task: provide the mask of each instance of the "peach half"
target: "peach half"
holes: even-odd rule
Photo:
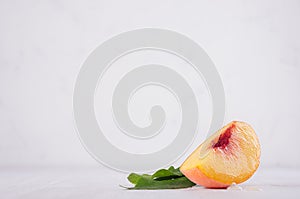
[[[202,143],[184,162],[179,169],[188,179],[197,184],[209,188],[225,188],[229,186],[233,183],[239,184],[250,178],[258,168],[260,161],[260,145],[256,134],[252,127],[248,124],[243,122],[233,121],[222,128],[215,133]]]

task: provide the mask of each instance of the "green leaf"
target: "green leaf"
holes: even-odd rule
[[[179,168],[175,169],[172,165],[168,170],[174,174],[180,176],[184,176],[181,172]]]
[[[132,184],[136,184],[141,177],[142,176],[135,173],[131,173],[127,178]]]
[[[175,189],[186,188],[194,186],[195,184],[187,179],[186,177],[180,177],[175,179],[163,180],[159,181],[151,179],[152,178],[142,177],[134,187],[128,188],[129,189],[170,189]]]
[[[127,178],[132,184],[137,184],[138,180],[145,177],[150,177],[151,179],[151,175],[146,174],[140,175],[135,173],[131,173]]]
[[[175,169],[172,165],[169,169],[161,169],[157,171],[152,175],[146,174],[142,174],[142,175],[134,173],[131,173],[127,178],[131,183],[135,185],[134,187],[123,187],[131,190],[133,189],[137,190],[146,189],[173,189],[186,188],[194,186],[195,184],[188,179],[180,172],[179,168]]]
[[[153,179],[158,180],[166,180],[174,178],[182,177],[184,175],[179,171],[179,167],[178,169],[175,169],[172,165],[168,170],[166,169],[161,169],[155,172],[152,176]]]

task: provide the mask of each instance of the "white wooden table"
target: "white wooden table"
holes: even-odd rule
[[[68,198],[75,199],[79,198],[90,199],[120,198],[124,199],[128,198],[132,199],[153,198],[176,198],[180,199],[205,198],[294,198],[300,199],[300,170],[294,169],[259,169],[255,176],[245,183],[241,185],[244,190],[215,190],[207,189],[197,186],[192,188],[179,190],[131,191],[120,188],[118,184],[129,185],[126,179],[127,174],[118,172],[105,168],[100,167],[96,168],[81,168],[67,167],[63,168],[59,167],[55,168],[15,167],[13,168],[1,168],[0,173],[0,199],[18,198],[27,199],[45,199],[50,198],[61,199]]]

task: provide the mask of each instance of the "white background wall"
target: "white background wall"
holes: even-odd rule
[[[57,1],[8,1],[1,0],[0,6],[0,166],[61,165],[99,165],[83,149],[75,132],[72,113],[72,90],[81,64],[95,47],[112,36],[125,31],[145,27],[167,28],[185,34],[201,45],[213,60],[222,78],[226,93],[227,105],[226,122],[236,119],[246,121],[253,125],[260,139],[262,147],[262,167],[300,167],[299,125],[300,115],[300,96],[299,92],[300,80],[300,1],[198,1],[161,1],[157,0],[145,1]],[[192,148],[200,143],[195,142]]]

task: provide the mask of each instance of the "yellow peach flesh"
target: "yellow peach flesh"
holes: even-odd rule
[[[260,147],[258,139],[254,131],[251,126],[243,122],[234,121],[225,126],[210,137],[195,150],[185,161],[180,168],[181,172],[192,181],[203,186],[213,188],[224,188],[233,183],[240,183],[250,178],[259,166],[260,158]]]

